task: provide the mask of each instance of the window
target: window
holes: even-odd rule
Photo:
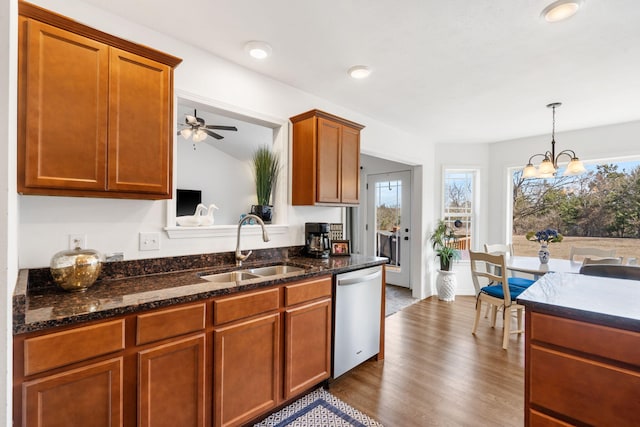
[[[512,171],[512,239],[515,255],[534,256],[540,247],[534,242],[526,241],[526,232],[550,228],[558,230],[564,237],[562,242],[552,244],[549,249],[552,257],[567,259],[571,246],[579,246],[609,248],[616,247],[616,256],[623,256],[627,260],[638,257],[640,250],[640,179],[640,160],[612,160],[607,162],[584,163],[588,173],[577,176],[563,177],[560,170],[556,177],[544,179],[522,179],[522,169]]]
[[[456,245],[461,252],[461,259],[468,259],[468,250],[472,247],[474,232],[476,221],[475,216],[476,204],[476,185],[478,171],[474,169],[459,169],[447,168],[444,170],[443,185],[443,213],[442,217],[445,222],[455,233],[458,238]]]

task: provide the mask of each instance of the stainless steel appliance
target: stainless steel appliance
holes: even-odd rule
[[[378,266],[336,275],[334,352],[333,359],[334,363],[333,378],[337,377],[370,358],[378,353],[380,349],[380,338],[382,285],[382,266]]]
[[[330,228],[329,223],[305,223],[305,233],[306,255],[317,258],[327,258],[329,255],[329,238]]]

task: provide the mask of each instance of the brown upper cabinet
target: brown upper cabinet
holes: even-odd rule
[[[23,194],[151,199],[166,199],[172,196],[173,68],[180,63],[180,59],[99,31],[28,3],[19,2],[18,191]]]
[[[292,171],[292,205],[355,205],[359,204],[360,131],[364,126],[319,110],[310,111],[290,118],[293,124]]]

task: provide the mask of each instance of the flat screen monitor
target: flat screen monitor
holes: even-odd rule
[[[177,208],[176,216],[183,216],[194,215],[197,205],[201,203],[201,190],[195,190],[177,189],[177,197],[176,210]]]

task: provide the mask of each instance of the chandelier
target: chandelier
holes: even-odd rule
[[[548,108],[552,108],[553,114],[552,136],[551,145],[551,151],[547,151],[543,154],[535,154],[529,158],[529,160],[523,171],[523,178],[550,178],[555,176],[558,166],[558,161],[561,156],[567,156],[570,160],[562,176],[569,176],[578,175],[586,172],[584,165],[578,158],[573,150],[564,150],[556,155],[555,152],[555,109],[563,104],[556,102],[547,105]],[[543,157],[543,159],[538,167],[533,165],[532,160],[536,157]]]

